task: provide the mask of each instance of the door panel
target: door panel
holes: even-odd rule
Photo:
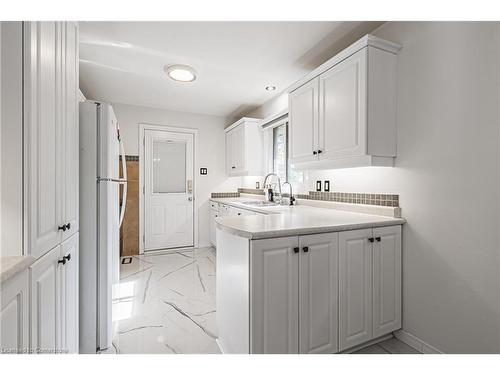
[[[367,130],[366,113],[367,109],[366,102],[366,49],[356,53],[321,75],[320,80],[319,125],[319,147],[322,151],[319,159],[328,159],[362,155],[366,155],[366,142]]]
[[[270,239],[251,241],[251,294],[250,307],[251,311],[250,322],[251,337],[250,342],[252,353],[298,353],[298,266],[299,256],[292,250],[298,246],[298,237],[286,237]]]
[[[28,185],[28,225],[29,241],[28,252],[37,258],[47,252],[59,243],[61,236],[58,227],[63,224],[61,201],[62,188],[61,177],[61,161],[63,156],[61,133],[61,46],[61,22],[25,22],[25,106],[27,155]]]
[[[372,332],[372,245],[368,240],[372,235],[372,229],[359,230],[340,232],[339,237],[339,350],[343,350],[369,340],[373,337]]]
[[[299,260],[299,338],[300,353],[334,353],[338,351],[338,233],[328,233],[315,235],[299,236],[300,253]],[[308,251],[304,252],[306,246]]]
[[[193,134],[146,130],[145,135],[145,208],[144,212],[145,218],[145,250],[194,246],[194,240],[193,167]]]
[[[290,122],[290,157],[292,163],[296,163],[317,160],[317,155],[313,155],[313,151],[317,150],[318,140],[318,105],[319,83],[319,78],[316,78],[289,94]]]
[[[373,247],[373,327],[374,337],[381,336],[401,328],[401,226],[390,226],[392,227],[376,228],[373,229],[373,236],[375,240]]]
[[[28,272],[24,271],[5,283],[1,284],[0,297],[0,348],[7,353],[21,353],[29,347],[28,342],[29,316],[28,307],[29,309],[28,298]]]
[[[78,27],[76,23],[72,22],[65,22],[63,25],[63,42],[64,70],[63,83],[64,87],[63,98],[62,127],[61,125],[64,152],[64,156],[62,157],[64,181],[63,182],[64,191],[63,210],[63,223],[70,224],[70,228],[62,233],[62,239],[63,241],[70,237],[78,231],[79,203],[79,187],[78,183],[79,175],[79,155],[78,102],[77,98],[78,82]]]
[[[61,284],[61,273],[60,268],[63,266],[57,263],[60,258],[60,247],[57,246],[41,258],[30,267],[31,299],[31,306],[30,347],[34,352],[41,351],[48,353],[53,353],[61,348],[60,312]]]
[[[79,295],[78,279],[79,275],[79,235],[77,233],[62,244],[60,258],[64,257],[67,261],[61,268],[62,277],[61,300],[61,323],[62,327],[61,338],[61,348],[69,353],[78,353],[79,329],[78,317]]]

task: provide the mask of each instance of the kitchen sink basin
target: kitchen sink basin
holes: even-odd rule
[[[245,202],[241,202],[241,204],[255,206],[259,207],[272,206],[277,206],[278,204],[274,202],[264,201],[249,201]]]

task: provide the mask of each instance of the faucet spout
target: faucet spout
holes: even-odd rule
[[[266,194],[266,198],[267,200],[272,202],[276,202],[280,204],[282,203],[282,202],[281,181],[278,175],[274,173],[270,173],[265,176],[265,178],[263,184],[264,189],[267,189]],[[278,185],[279,191],[279,200],[276,200],[274,190],[271,183],[268,186],[267,182],[268,178],[273,177],[273,176],[277,178],[278,182],[277,187]]]
[[[291,183],[287,181],[285,182],[284,182],[282,186],[289,185],[290,194],[289,195],[289,204],[290,206],[294,205],[295,199],[294,195],[293,197],[293,192]]]

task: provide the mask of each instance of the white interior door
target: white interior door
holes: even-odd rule
[[[145,130],[144,152],[145,160],[145,189],[144,194],[145,198],[144,215],[145,219],[144,238],[145,251],[152,250],[194,246],[194,237],[193,172],[194,168],[193,161],[193,134],[151,130]]]

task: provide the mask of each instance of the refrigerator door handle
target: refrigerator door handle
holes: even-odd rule
[[[120,228],[123,222],[126,207],[127,197],[127,175],[126,160],[123,142],[120,137],[119,139],[120,151],[121,156],[122,170],[122,178],[120,179],[121,184],[123,184],[123,188],[122,203],[120,210],[119,228]]]

